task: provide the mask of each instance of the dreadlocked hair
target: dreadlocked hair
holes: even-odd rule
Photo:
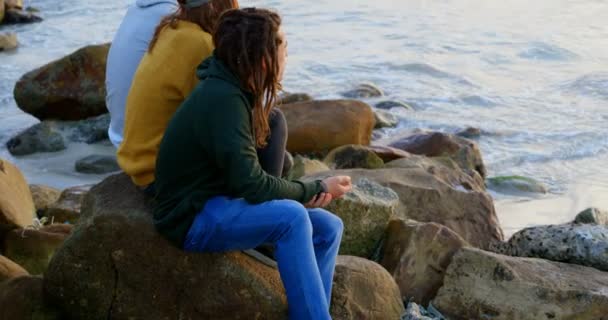
[[[215,54],[217,58],[227,66],[230,71],[240,79],[242,88],[246,88],[254,96],[253,117],[253,125],[256,147],[260,148],[266,146],[270,131],[269,124],[269,115],[278,100],[277,96],[282,87],[279,81],[280,69],[278,55],[278,50],[283,40],[279,37],[279,31],[281,24],[281,17],[276,13],[270,10],[254,8],[248,8],[227,11],[223,14],[218,24],[213,38],[216,50]]]
[[[148,49],[151,53],[155,45],[162,30],[166,27],[177,28],[178,21],[186,21],[194,23],[200,26],[202,30],[210,34],[214,33],[215,27],[219,19],[224,12],[231,9],[235,9],[239,8],[238,0],[212,0],[198,7],[192,8],[186,8],[186,0],[178,0],[178,7],[177,11],[163,18],[156,28]]]

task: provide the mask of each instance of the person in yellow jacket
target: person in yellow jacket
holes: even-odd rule
[[[143,57],[135,74],[127,99],[123,138],[117,153],[118,162],[122,170],[129,175],[135,184],[145,190],[148,195],[155,195],[154,185],[156,161],[161,141],[170,120],[178,108],[188,97],[199,81],[196,75],[196,68],[204,60],[212,55],[214,49],[212,37],[213,29],[222,14],[226,11],[240,7],[237,0],[178,0],[179,8],[177,12],[164,18],[157,28],[147,53]],[[275,112],[269,121],[272,133],[264,150],[259,150],[261,166],[270,174],[280,176],[283,166],[286,141],[286,123],[283,115]]]

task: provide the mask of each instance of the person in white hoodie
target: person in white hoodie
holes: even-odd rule
[[[142,58],[148,49],[156,28],[160,22],[162,18],[175,12],[178,8],[177,0],[137,0],[134,5],[130,6],[112,42],[107,60],[106,73],[106,104],[111,117],[110,126],[108,132],[112,144],[118,148],[123,139],[123,132],[126,102],[133,78]]]

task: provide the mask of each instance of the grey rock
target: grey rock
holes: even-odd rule
[[[112,156],[104,155],[91,155],[79,160],[75,164],[75,171],[88,174],[102,174],[114,172],[121,170],[117,162],[116,157]]]
[[[27,129],[10,140],[6,143],[6,147],[12,155],[19,156],[27,155],[40,152],[56,152],[66,149],[65,141],[60,131],[59,124],[53,121],[39,123]]]
[[[570,319],[583,320],[597,320],[604,319],[608,312],[608,273],[587,267],[550,261],[541,259],[513,257],[495,254],[476,249],[463,248],[454,257],[446,273],[444,283],[433,303],[441,311],[444,316],[452,320],[490,319],[495,320],[509,320],[513,319],[528,320]]]
[[[508,242],[506,249],[506,253],[512,256],[525,257],[535,257],[555,261],[582,265],[596,268],[604,271],[608,271],[608,227],[603,225],[583,224],[564,224],[560,225],[554,225],[531,227],[514,234]]]
[[[45,120],[31,127],[9,140],[6,145],[10,153],[17,156],[26,155],[41,152],[56,152],[66,149],[67,142],[79,142],[91,144],[103,141],[108,139],[107,131],[109,126],[110,118],[109,113],[92,118],[78,121],[67,121]]]
[[[312,101],[313,97],[306,93],[294,93],[284,92],[279,98],[281,104],[288,104],[292,103],[301,102]]]

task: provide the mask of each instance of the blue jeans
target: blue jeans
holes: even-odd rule
[[[307,209],[300,203],[290,200],[275,200],[256,205],[249,204],[244,199],[232,199],[225,197],[216,197],[209,200],[202,211],[196,217],[185,240],[184,250],[195,252],[220,252],[251,249],[267,243],[275,244],[275,254],[281,278],[285,288],[289,306],[289,319],[299,319],[324,320],[331,319],[329,312],[334,271],[343,229],[343,225],[340,218],[323,209]]]

